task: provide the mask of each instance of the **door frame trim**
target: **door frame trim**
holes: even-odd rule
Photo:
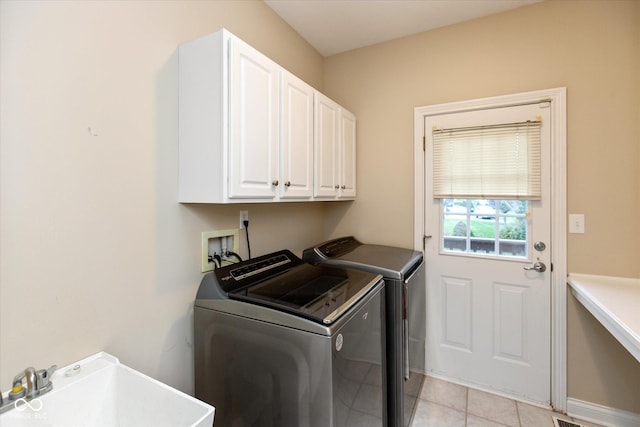
[[[553,270],[551,274],[551,329],[550,333],[551,345],[551,386],[550,395],[552,407],[557,411],[567,413],[567,311],[566,307],[567,293],[567,227],[566,223],[567,213],[566,199],[567,166],[566,87],[549,89],[485,98],[418,107],[414,111],[414,250],[424,251],[425,219],[424,180],[426,169],[424,158],[424,117],[428,116],[525,104],[547,100],[551,101],[552,132],[551,163],[551,241]]]

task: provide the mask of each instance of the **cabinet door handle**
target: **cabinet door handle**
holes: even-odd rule
[[[279,181],[277,179],[272,181],[272,186],[278,187],[277,186],[279,185]]]
[[[335,187],[336,190],[340,188],[340,186],[336,184]]]
[[[346,189],[346,185],[342,185],[341,188],[341,189],[345,190],[343,189]]]
[[[285,187],[289,187],[291,186],[291,182],[290,181],[286,181],[284,185]]]

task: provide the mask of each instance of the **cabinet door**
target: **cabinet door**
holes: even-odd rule
[[[288,72],[283,71],[281,82],[281,116],[280,175],[278,190],[280,198],[294,198],[309,199],[313,194],[313,125],[314,91],[312,87]]]
[[[278,153],[278,83],[279,67],[272,61],[239,39],[230,38],[230,60],[229,79],[230,83],[229,108],[228,171],[229,175],[228,190],[228,198],[273,198],[276,192]]]
[[[354,114],[342,108],[340,110],[340,157],[339,172],[340,176],[339,183],[340,187],[339,198],[355,198],[356,194],[356,120]]]
[[[315,96],[314,151],[314,196],[318,198],[335,198],[338,193],[338,146],[339,134],[338,130],[339,120],[339,106],[334,101],[316,91]]]

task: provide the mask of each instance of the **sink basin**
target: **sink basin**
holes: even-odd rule
[[[213,426],[214,410],[212,406],[121,364],[117,358],[105,352],[101,352],[56,371],[51,377],[53,390],[24,404],[19,404],[14,408],[0,415],[0,423],[3,427],[16,426],[96,426],[165,426],[169,427],[184,426]]]

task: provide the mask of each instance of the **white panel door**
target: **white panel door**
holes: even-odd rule
[[[279,136],[278,121],[279,83],[279,68],[277,64],[240,40],[233,37],[230,41],[230,57],[229,144],[228,148],[229,164],[229,198],[275,198],[278,176],[278,154]]]
[[[427,276],[427,371],[468,384],[545,404],[550,402],[551,317],[550,306],[551,291],[550,156],[550,109],[548,103],[536,104],[487,110],[462,112],[425,117],[426,148],[425,153],[425,234],[432,237],[426,240],[425,257]],[[465,237],[472,241],[466,252],[451,248],[447,221],[456,218],[474,230],[473,226],[500,229],[500,221],[507,222],[512,214],[507,208],[486,202],[433,199],[431,184],[432,128],[452,128],[521,122],[542,119],[542,201],[528,201],[519,218],[526,228],[526,241],[516,255],[482,251],[483,238]],[[538,260],[548,268],[543,272],[530,269]],[[513,244],[512,237],[505,235],[505,246]],[[544,242],[546,247],[542,249],[534,242]]]
[[[312,197],[313,193],[313,124],[314,92],[313,88],[295,76],[283,70],[281,86],[282,93],[281,106],[281,134],[279,194],[281,198],[296,198],[307,199]]]
[[[339,118],[339,105],[327,97],[317,92],[315,95],[314,153],[315,151],[314,166],[314,196],[317,197],[335,198],[338,193],[338,170]]]

